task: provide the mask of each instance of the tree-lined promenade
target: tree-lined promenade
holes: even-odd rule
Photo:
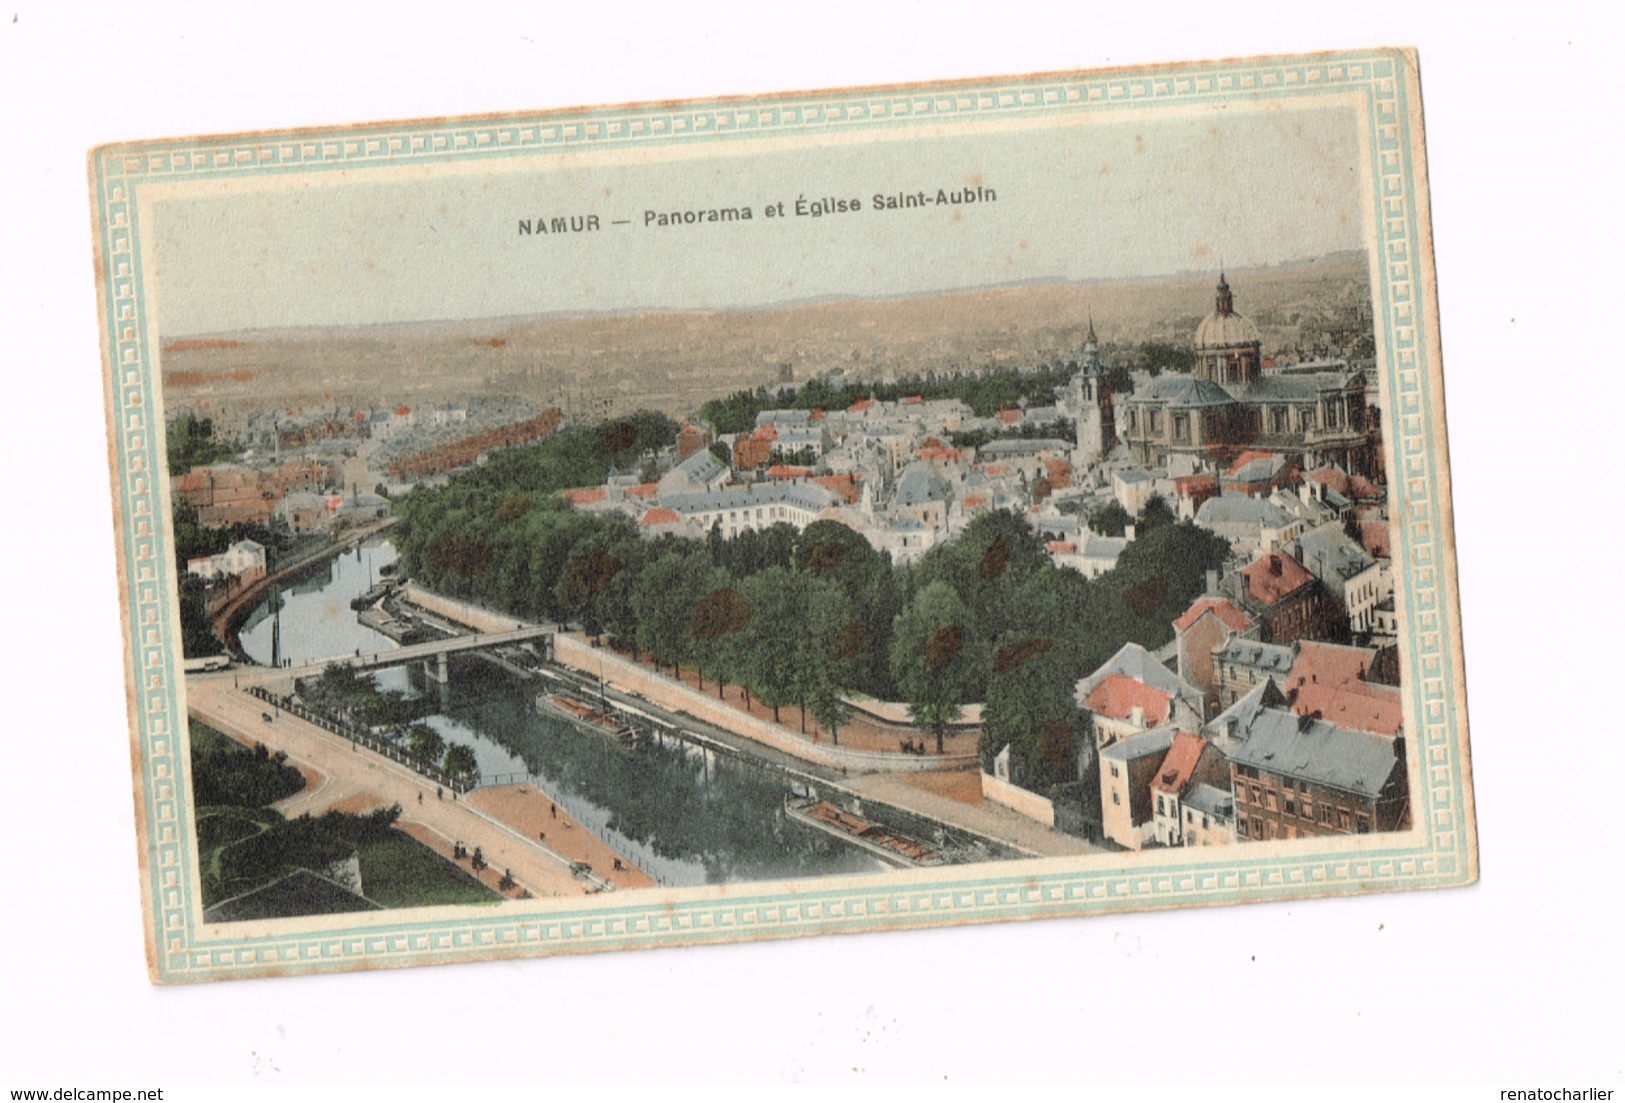
[[[746,532],[728,540],[643,539],[625,516],[577,513],[557,492],[602,481],[610,468],[632,469],[649,450],[671,444],[676,425],[654,414],[623,421],[564,432],[536,446],[508,450],[439,489],[418,489],[399,502],[395,542],[410,574],[428,588],[534,620],[572,620],[614,645],[643,650],[677,673],[689,669],[712,687],[742,686],[784,723],[813,723],[839,738],[844,693],[908,702],[919,725],[940,734],[966,703],[985,700],[983,762],[1008,743],[1020,775],[1035,783],[1064,779],[1078,735],[1072,687],[1129,640],[1154,649],[1171,637],[1171,622],[1203,588],[1205,571],[1222,565],[1229,550],[1222,539],[1186,523],[1175,523],[1157,500],[1113,570],[1093,581],[1053,564],[1032,528],[1015,512],[993,512],[972,520],[961,536],[907,567],[897,566],[850,528],[832,521]]]

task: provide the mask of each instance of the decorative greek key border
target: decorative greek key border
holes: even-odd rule
[[[1448,886],[1471,880],[1474,862],[1462,695],[1452,648],[1456,619],[1441,481],[1444,456],[1431,430],[1442,409],[1425,300],[1431,271],[1416,185],[1421,135],[1413,132],[1414,74],[1399,51],[1376,52],[905,88],[827,92],[765,99],[563,112],[544,116],[389,125],[340,131],[143,143],[95,151],[93,169],[109,424],[121,518],[118,533],[134,735],[138,748],[147,901],[154,976],[171,981],[959,923]],[[825,890],[815,881],[784,887],[731,886],[727,893],[621,893],[562,910],[494,912],[377,924],[339,915],[321,932],[241,938],[228,927],[205,928],[197,910],[192,827],[183,807],[187,766],[171,562],[163,516],[158,383],[145,333],[146,301],[137,195],[152,183],[392,167],[418,162],[468,162],[562,151],[703,143],[780,135],[974,124],[1005,115],[1024,118],[1263,98],[1287,99],[1331,92],[1363,94],[1371,160],[1375,304],[1388,407],[1385,434],[1397,496],[1395,562],[1404,599],[1404,684],[1412,705],[1413,815],[1417,830],[1403,836],[1365,836],[1354,854],[1251,857],[1247,846],[1200,854],[1202,861],[1074,872],[1017,863],[962,867],[922,884],[891,879]]]

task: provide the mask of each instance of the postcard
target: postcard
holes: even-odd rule
[[[1410,50],[1381,50],[119,144],[92,151],[90,166],[148,966],[163,983],[1463,886],[1477,866],[1417,60]]]

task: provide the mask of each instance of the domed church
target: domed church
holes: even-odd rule
[[[1378,413],[1367,406],[1365,373],[1336,362],[1263,369],[1258,328],[1235,309],[1232,291],[1221,272],[1213,310],[1196,328],[1193,366],[1190,374],[1164,374],[1126,398],[1125,440],[1131,454],[1146,467],[1160,467],[1171,453],[1191,454],[1212,464],[1227,465],[1244,449],[1300,454],[1307,469],[1335,463],[1352,473],[1381,477]]]

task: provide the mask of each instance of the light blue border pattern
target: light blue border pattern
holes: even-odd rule
[[[1460,885],[1477,876],[1459,656],[1453,652],[1457,621],[1442,434],[1434,432],[1443,409],[1434,336],[1427,330],[1432,268],[1425,242],[1425,206],[1416,189],[1421,137],[1411,120],[1419,92],[1411,60],[1400,50],[1348,54],[782,97],[582,111],[491,120],[458,120],[282,135],[153,142],[99,149],[92,158],[109,427],[120,516],[118,532],[134,738],[137,746],[150,961],[154,979],[169,982],[1044,917]],[[1404,598],[1404,680],[1412,715],[1413,833],[1345,855],[1274,853],[1256,858],[1242,845],[1181,864],[1057,872],[1054,864],[1008,863],[963,867],[921,883],[910,875],[824,890],[818,883],[731,886],[726,893],[619,893],[574,906],[514,905],[447,919],[409,911],[379,926],[338,915],[322,931],[246,937],[200,920],[190,820],[183,813],[186,764],[178,648],[156,425],[162,415],[153,356],[145,336],[146,302],[137,198],[143,188],[179,180],[348,171],[421,162],[478,161],[562,150],[686,144],[750,137],[980,122],[996,116],[1038,116],[1266,98],[1284,100],[1330,92],[1363,93],[1371,162],[1375,307],[1389,409],[1385,431],[1396,498],[1394,563]]]

